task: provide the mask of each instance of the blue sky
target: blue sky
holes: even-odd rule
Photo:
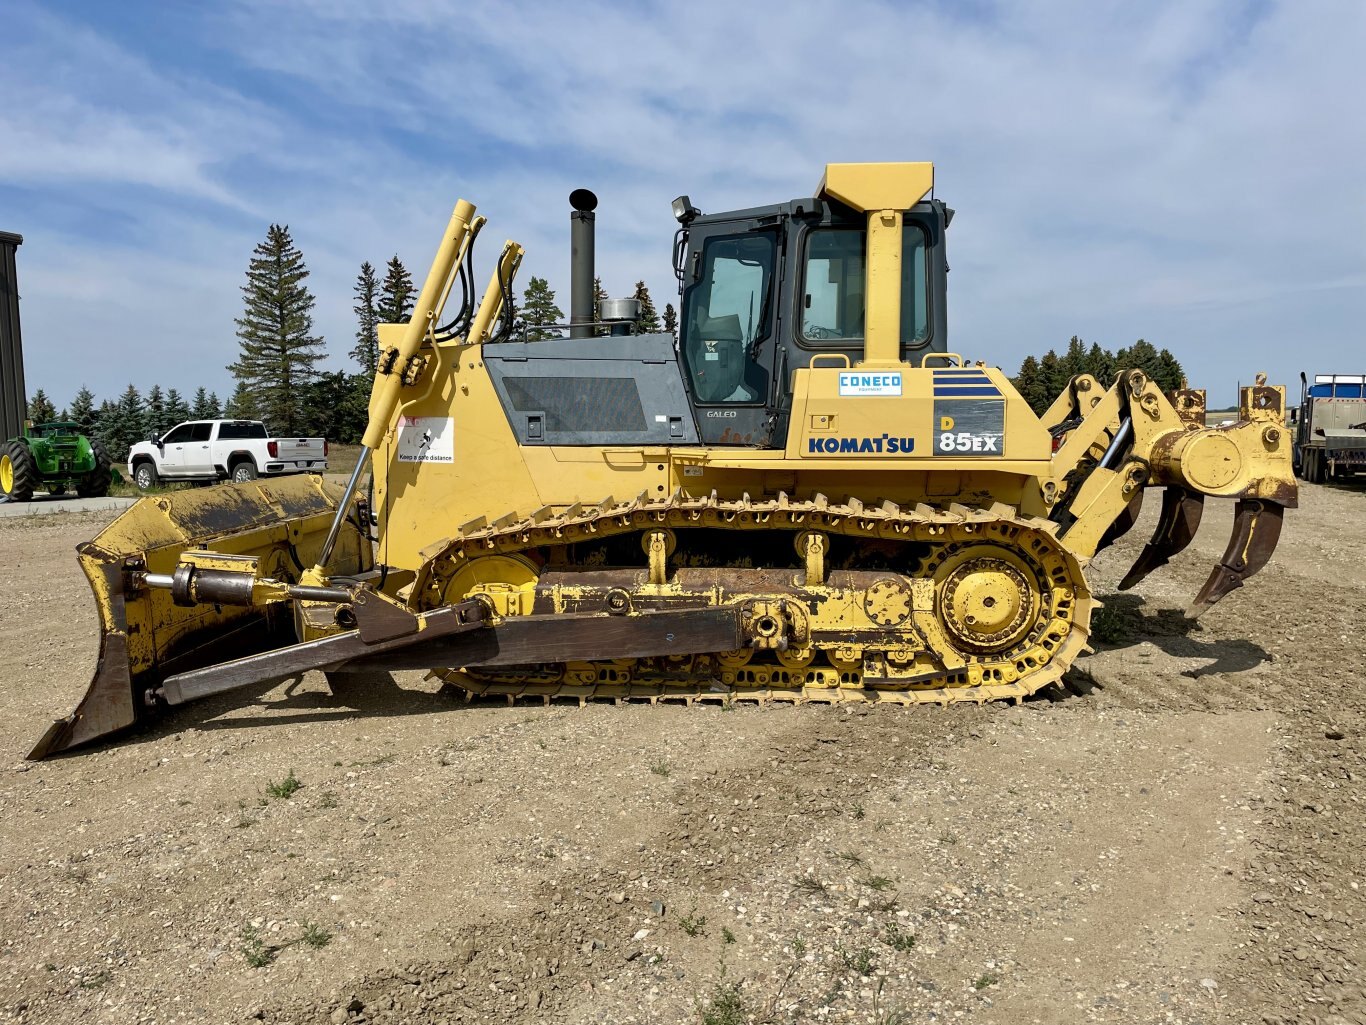
[[[85,3],[2,0],[6,39],[0,78],[0,228],[26,236],[19,254],[28,385],[65,404],[83,382],[106,398],[132,383],[230,391],[240,287],[251,251],[273,220],[289,224],[312,272],[316,325],[339,368],[353,342],[352,286],[360,263],[399,254],[420,279],[455,198],[468,197],[488,218],[480,278],[503,237],[529,248],[523,275],[547,276],[568,308],[568,191],[584,185],[598,192],[598,270],[614,296],[644,277],[661,307],[673,297],[670,200],[683,192],[708,213],[810,195],[827,161],[935,160],[938,194],[959,211],[949,234],[951,348],[1008,367],[1075,334],[1115,349],[1141,336],[1172,351],[1220,404],[1260,368],[1287,385],[1301,372],[1362,371],[1366,356],[1366,141],[1360,106],[1366,91],[1366,4],[1181,0],[1176,2],[926,3],[511,3],[337,0]]]

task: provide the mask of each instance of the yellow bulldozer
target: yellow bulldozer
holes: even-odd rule
[[[383,326],[361,459],[345,488],[314,476],[250,482],[144,498],[78,551],[98,604],[103,640],[94,680],[74,713],[53,725],[31,753],[35,759],[94,741],[190,700],[302,673],[427,669],[463,693],[523,699],[947,703],[1022,698],[1057,679],[1086,648],[1095,600],[1085,572],[1091,557],[1133,525],[1145,488],[1165,488],[1157,531],[1120,586],[1129,587],[1190,543],[1208,495],[1237,501],[1233,538],[1190,610],[1198,615],[1266,564],[1296,494],[1281,386],[1244,387],[1238,422],[1206,428],[1203,391],[1162,392],[1142,370],[1075,378],[1039,418],[999,370],[948,351],[945,234],[954,212],[934,196],[931,163],[829,164],[813,197],[707,216],[681,196],[673,264],[681,292],[678,333],[640,333],[631,300],[594,302],[594,195],[573,193],[571,317],[560,333],[518,324],[512,294],[523,248],[507,241],[481,299],[471,265],[484,220],[467,201],[456,204],[409,323]]]

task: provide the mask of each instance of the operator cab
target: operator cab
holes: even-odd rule
[[[708,216],[698,215],[684,197],[674,205],[683,224],[674,264],[682,289],[679,352],[702,443],[782,448],[791,401],[792,371],[809,366],[817,356],[825,366],[864,360],[867,215],[830,198],[802,199],[784,204]],[[905,212],[901,232],[900,289],[900,359],[918,366],[926,353],[947,351],[945,230],[954,213],[939,200],[921,201]]]

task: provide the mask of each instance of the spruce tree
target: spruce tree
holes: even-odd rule
[[[522,316],[529,329],[526,337],[530,342],[555,337],[555,332],[543,329],[541,325],[558,323],[564,320],[564,313],[556,304],[556,294],[549,286],[547,279],[532,276],[529,280],[523,296]]]
[[[86,386],[82,385],[68,410],[67,418],[80,426],[81,432],[88,435],[93,433],[97,417],[94,399],[94,395]]]
[[[1140,338],[1133,346],[1119,351],[1116,355],[1116,362],[1119,370],[1140,369],[1151,379],[1159,380],[1162,368],[1157,350],[1149,343]]]
[[[323,374],[308,386],[305,407],[306,412],[300,429],[303,433],[323,437],[336,442],[351,444],[359,442],[367,425],[369,388],[374,379],[364,374],[348,374],[343,370]]]
[[[1070,380],[1064,376],[1060,359],[1054,350],[1050,349],[1039,362],[1039,406],[1035,408],[1037,413],[1042,414],[1061,393]]]
[[[1059,360],[1060,372],[1064,382],[1070,382],[1073,377],[1086,372],[1086,348],[1084,343],[1079,337],[1074,335],[1069,341],[1068,348]]]
[[[1086,362],[1087,372],[1095,376],[1103,387],[1108,388],[1113,382],[1116,371],[1114,355],[1107,350],[1100,347],[1098,343],[1093,343],[1087,353]]]
[[[221,410],[216,394],[209,394],[204,387],[200,386],[196,391],[191,407],[191,415],[193,419],[202,420],[220,418]]]
[[[36,424],[48,423],[56,419],[56,410],[54,405],[43,389],[39,388],[28,402],[28,419]]]
[[[404,323],[409,319],[416,297],[413,279],[396,254],[388,263],[377,309],[380,323],[390,324]]]
[[[146,397],[144,411],[144,426],[147,431],[155,432],[159,435],[165,432],[173,424],[167,422],[167,416],[165,398],[159,385],[153,385]]]
[[[1021,396],[1037,414],[1042,413],[1050,403],[1044,398],[1039,361],[1032,355],[1025,358],[1018,373],[1011,381]]]
[[[380,321],[378,309],[380,285],[373,266],[367,260],[362,265],[354,287],[355,304],[353,309],[358,319],[355,347],[351,350],[351,354],[366,375],[373,377],[376,371],[378,358],[378,341],[377,326]]]
[[[664,311],[663,318],[662,327],[664,331],[670,334],[677,340],[677,312],[672,303],[667,303]]]
[[[95,428],[96,434],[105,444],[112,459],[116,461],[126,459],[128,451],[132,444],[146,439],[149,432],[145,419],[143,400],[134,384],[130,384],[117,402],[106,402],[101,405]]]
[[[637,328],[640,333],[646,334],[657,333],[661,330],[658,314],[645,282],[641,280],[636,283],[633,297],[640,302],[640,313],[637,323]]]
[[[222,412],[223,418],[230,419],[252,420],[259,419],[258,410],[250,390],[244,381],[239,381],[235,391],[224,407]]]
[[[189,405],[175,388],[171,388],[166,392],[165,403],[165,415],[169,427],[194,418]]]
[[[592,315],[594,323],[601,323],[600,308],[600,302],[608,298],[608,294],[602,284],[601,277],[595,277],[593,284],[593,304]]]
[[[266,239],[256,247],[247,272],[247,284],[243,286],[244,316],[236,321],[241,350],[238,360],[228,368],[245,388],[255,410],[275,431],[295,435],[301,414],[300,403],[304,387],[319,375],[314,365],[325,356],[322,339],[312,334],[313,324],[311,313],[316,301],[303,282],[309,274],[300,251],[295,245],[286,226],[271,224]]]
[[[1162,391],[1169,392],[1185,387],[1185,374],[1181,365],[1169,350],[1162,348],[1158,354],[1158,371],[1154,376],[1154,380]]]

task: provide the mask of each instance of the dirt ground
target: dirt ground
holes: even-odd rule
[[[1222,551],[1232,516],[1213,501],[1194,548],[1126,596],[1111,592],[1155,520],[1155,494],[1137,528],[1093,567],[1110,641],[1071,674],[1069,686],[1012,708],[866,709],[461,705],[416,674],[351,681],[334,695],[322,677],[190,707],[123,744],[33,765],[22,754],[83,693],[97,648],[96,617],[71,549],[99,529],[99,518],[64,515],[0,523],[0,740],[0,1021],[9,1022],[778,1022],[1364,1022],[1363,764],[1366,489],[1305,486],[1272,566],[1193,625],[1178,615]]]

